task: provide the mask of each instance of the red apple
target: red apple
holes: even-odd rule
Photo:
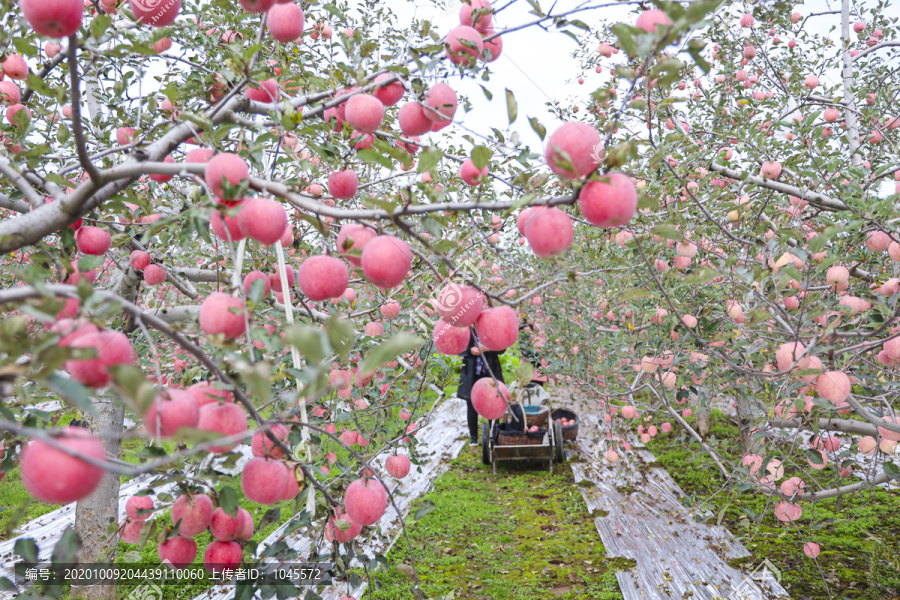
[[[236,218],[239,230],[245,236],[255,240],[266,247],[272,245],[281,240],[287,226],[287,215],[281,203],[267,198],[254,198],[244,201]]]
[[[213,541],[207,548],[203,556],[204,566],[209,573],[222,573],[228,571],[234,571],[240,566],[242,559],[242,548],[239,543],[232,541]]]
[[[179,535],[173,538],[167,540],[158,546],[158,554],[161,561],[170,568],[177,570],[181,570],[186,568],[195,560],[197,553],[197,544],[193,539]]]
[[[277,3],[268,11],[267,20],[267,24],[270,32],[273,38],[278,41],[285,44],[296,40],[302,36],[304,28],[304,14],[302,9],[296,4],[292,2],[286,3]]]
[[[579,207],[584,218],[593,225],[600,227],[619,227],[629,222],[637,209],[637,191],[630,178],[621,173],[615,172],[606,175],[598,181],[590,181],[581,190],[578,197]]]
[[[40,35],[56,38],[63,38],[75,34],[81,26],[84,7],[82,0],[20,0],[19,5],[28,24]]]
[[[201,408],[197,428],[206,431],[216,432],[224,438],[247,432],[248,426],[247,415],[242,407],[233,403],[207,404]],[[207,450],[212,453],[222,453],[227,452],[237,446],[240,442],[233,442],[220,446],[212,446]]]
[[[558,256],[570,247],[574,237],[574,229],[571,219],[567,213],[554,207],[539,212],[525,225],[525,236],[535,255],[541,258],[550,258]]]
[[[76,427],[68,427],[55,439],[59,444],[79,456],[73,456],[60,450],[41,440],[32,440],[23,447],[20,463],[21,480],[27,491],[39,501],[57,504],[66,504],[83,499],[94,491],[103,477],[103,468],[87,463],[78,455],[101,461],[106,461],[106,452],[101,440],[95,437],[87,430]]]
[[[257,457],[250,460],[245,467],[241,477],[241,487],[246,497],[254,502],[269,505],[277,503],[283,499],[288,482],[289,470],[284,463],[272,458]]]
[[[222,292],[216,292],[209,295],[202,303],[199,314],[199,323],[202,330],[206,335],[213,335],[222,334],[227,340],[242,336],[246,329],[245,318],[246,309],[244,300]]]
[[[367,94],[358,93],[350,98],[347,102],[345,108],[345,120],[351,127],[364,133],[371,133],[377,130],[383,121],[384,113],[384,105],[376,96]]]
[[[155,398],[144,418],[144,428],[156,437],[170,437],[183,427],[195,428],[198,424],[200,407],[192,394],[184,390],[168,389],[168,400],[161,394]]]
[[[392,455],[387,458],[385,462],[385,470],[393,477],[399,479],[405,478],[408,474],[411,467],[411,463],[409,457],[406,455]]]
[[[133,364],[133,349],[127,337],[122,332],[104,331],[82,335],[70,343],[70,347],[92,349],[95,357],[84,359],[71,359],[66,361],[65,368],[74,379],[90,387],[104,387],[109,384],[111,377],[107,367],[122,364],[129,365]]]
[[[412,252],[406,242],[394,236],[386,235],[379,235],[367,242],[364,247],[361,258],[361,264],[364,276],[368,281],[383,289],[392,288],[402,283],[409,271],[412,261]]]
[[[318,301],[340,297],[346,288],[349,281],[349,272],[345,263],[337,258],[325,255],[317,255],[307,259],[301,264],[299,269],[298,284],[302,292],[311,300]]]
[[[388,499],[387,493],[383,485],[375,479],[362,478],[354,481],[349,485],[345,493],[345,504],[349,517],[356,523],[363,526],[374,525],[382,516],[386,510]]]
[[[174,526],[180,522],[179,532],[182,536],[193,537],[205,531],[210,523],[214,509],[210,497],[205,494],[194,494],[193,496],[181,495],[175,501],[171,510],[171,517]]]
[[[512,346],[516,341],[518,334],[518,319],[513,309],[507,306],[500,306],[483,310],[475,324],[476,332],[482,344],[489,350],[499,352]]]
[[[483,417],[489,420],[496,420],[503,416],[507,410],[507,403],[509,396],[506,386],[501,382],[495,382],[491,377],[485,377],[476,381],[471,390],[472,404],[478,414]]]

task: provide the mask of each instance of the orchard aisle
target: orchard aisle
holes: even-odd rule
[[[607,444],[600,435],[599,416],[590,412],[586,404],[568,400],[560,387],[551,392],[556,405],[571,406],[578,412],[581,423],[575,450],[582,460],[571,464],[576,480],[592,482],[591,486],[579,487],[590,512],[600,512],[594,522],[610,558],[622,557],[634,560],[637,567],[616,574],[625,600],[670,600],[674,598],[691,598],[695,600],[787,600],[790,596],[762,567],[753,578],[727,564],[728,560],[750,556],[745,547],[724,527],[695,522],[692,515],[680,502],[683,492],[664,469],[652,465],[657,459],[636,440],[631,440],[633,450],[615,464],[596,458],[605,454]]]

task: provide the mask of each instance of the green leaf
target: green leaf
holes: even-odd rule
[[[363,149],[357,152],[357,157],[367,163],[380,165],[388,169],[392,169],[392,165],[390,157],[386,156],[380,152],[374,149]]]
[[[892,478],[892,479],[896,479],[900,478],[900,468],[894,463],[890,462],[883,463],[883,472]]]
[[[537,197],[537,195],[533,193],[528,194],[524,194],[512,202],[510,209],[515,210],[524,206],[531,204]]]
[[[75,558],[81,546],[78,535],[73,528],[69,527],[63,533],[60,539],[54,547],[51,557],[51,563],[54,565],[65,565],[75,563]]]
[[[346,18],[343,13],[335,4],[331,3],[326,3],[322,5],[324,9],[331,13],[340,20],[344,20]]]
[[[359,370],[362,374],[372,372],[389,362],[393,361],[398,355],[405,353],[420,346],[424,342],[419,338],[409,333],[403,332],[392,337],[383,343],[368,352],[363,360]]]
[[[138,543],[139,548],[142,549],[146,546],[147,542],[151,539],[155,539],[157,531],[157,521],[154,519],[148,519],[144,524],[140,532]]]
[[[642,210],[647,208],[654,209],[658,206],[659,202],[658,198],[654,196],[650,196],[642,193],[639,196],[638,204],[638,208]]]
[[[678,241],[683,240],[683,235],[677,230],[673,224],[666,223],[658,225],[651,230],[651,234],[667,239]]]
[[[339,519],[335,522],[335,526],[341,531],[346,531],[353,525],[350,521],[343,519]]]
[[[17,38],[13,38],[12,42],[19,54],[32,57],[38,55],[38,49],[35,44],[32,43],[30,39],[15,37]]]
[[[258,529],[262,530],[270,523],[276,523],[280,521],[281,508],[277,506],[276,507],[269,509],[264,515],[257,525]]]
[[[509,122],[511,124],[516,120],[517,116],[517,103],[513,92],[508,89],[506,89],[507,110]]]
[[[71,133],[69,128],[63,123],[59,123],[59,127],[57,135],[57,139],[60,144],[65,144],[69,141]]]
[[[356,330],[353,322],[347,319],[343,319],[333,316],[327,322],[325,326],[325,331],[333,350],[342,357],[346,358],[353,345],[356,335]]]
[[[254,399],[260,402],[267,402],[271,396],[272,390],[271,380],[272,370],[271,364],[267,361],[261,361],[251,365],[247,365],[241,369],[241,373],[244,380],[249,386],[249,390]]]
[[[323,359],[326,353],[323,342],[321,331],[317,330],[305,325],[295,324],[285,330],[285,339],[287,343],[296,347],[310,363],[318,363]]]
[[[637,52],[637,45],[635,35],[636,30],[632,27],[623,23],[617,23],[610,28],[617,37],[618,45],[630,56],[634,56]]]
[[[806,453],[808,459],[811,464],[816,465],[820,465],[824,464],[822,457],[819,451],[814,449],[807,449]]]
[[[414,515],[414,520],[418,520],[431,512],[436,508],[435,504],[431,501],[424,498],[421,502]]]
[[[239,509],[239,499],[235,490],[231,486],[227,486],[218,491],[218,496],[219,504],[225,513],[233,517],[236,517]]]
[[[523,360],[515,370],[516,380],[520,387],[521,388],[529,384],[532,378],[534,369],[532,363]]]
[[[702,51],[705,46],[704,42],[695,38],[690,41],[686,50],[693,59],[697,66],[707,75],[711,69],[709,64],[702,55]]]
[[[484,168],[488,163],[493,152],[486,146],[477,146],[472,150],[471,157],[474,164],[479,170]]]
[[[90,26],[91,36],[96,39],[99,40],[112,22],[112,16],[101,14],[95,17]]]
[[[254,279],[251,284],[248,295],[248,299],[254,304],[258,304],[264,295],[266,284],[262,279]]]
[[[647,289],[643,288],[634,288],[625,292],[619,296],[619,302],[625,302],[631,300],[642,298],[649,298],[654,296]]]
[[[25,80],[28,86],[28,88],[33,90],[37,93],[46,96],[52,97],[55,95],[53,89],[49,86],[46,83],[43,79],[34,74],[29,73]]]
[[[78,409],[91,414],[96,413],[87,388],[77,380],[64,376],[57,372],[49,375],[46,380],[47,387],[57,395],[75,405]]]
[[[188,121],[197,125],[207,130],[212,128],[212,122],[209,118],[204,115],[197,114],[188,112],[181,113],[181,119]]]
[[[546,129],[540,122],[537,118],[531,117],[529,119],[529,123],[531,127],[539,136],[542,141],[545,139],[546,133]]]
[[[13,553],[22,557],[26,563],[38,563],[38,547],[34,539],[30,538],[18,538],[14,544]]]
[[[430,170],[436,166],[443,156],[443,152],[439,149],[434,147],[429,147],[419,155],[419,160],[417,168],[417,173],[423,173]]]
[[[87,255],[78,260],[78,269],[82,272],[93,270],[99,268],[106,260],[106,255],[96,256]]]
[[[26,129],[31,120],[27,110],[22,108],[12,116],[13,124],[18,128],[23,130]]]
[[[682,281],[684,285],[695,285],[707,283],[719,275],[715,268],[704,266],[685,276]]]
[[[581,29],[585,31],[590,31],[590,27],[582,21],[577,19],[573,19],[568,22],[568,24]]]

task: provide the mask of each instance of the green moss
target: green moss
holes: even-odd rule
[[[684,437],[659,435],[646,445],[687,495],[684,503],[692,505],[701,503],[733,533],[741,539],[753,556],[733,563],[750,569],[766,557],[782,571],[782,584],[793,597],[826,598],[830,597],[866,600],[879,600],[900,595],[900,558],[896,551],[900,535],[900,498],[896,492],[877,489],[814,503],[803,503],[803,515],[796,524],[782,523],[775,518],[772,502],[763,495],[749,491],[741,493],[722,491],[722,479],[698,444]],[[733,460],[741,456],[737,427],[719,411],[711,414],[711,440],[720,454]],[[823,486],[839,485],[841,481],[834,470],[816,471],[816,479]],[[817,563],[803,554],[803,544],[807,541],[818,543],[821,549]],[[788,466],[787,476],[794,474]]]
[[[453,592],[456,598],[484,598],[510,600],[543,600],[547,598],[609,600],[622,597],[615,579],[615,572],[630,567],[629,561],[607,559],[601,542],[570,470],[564,466],[550,474],[544,467],[519,463],[499,466],[497,475],[480,463],[480,453],[465,451],[435,483],[434,489],[421,500],[434,503],[435,509],[417,521],[409,520],[408,530],[418,574],[427,597],[438,598]],[[397,566],[410,564],[409,549],[402,538],[387,556],[389,568],[372,574],[372,586],[366,598],[372,600],[405,600],[414,598],[409,580]]]
[[[60,507],[60,505],[46,504],[35,500],[26,490],[21,480],[20,470],[17,468],[7,473],[0,486],[0,540],[7,540],[17,536],[12,531],[22,524],[46,514]]]

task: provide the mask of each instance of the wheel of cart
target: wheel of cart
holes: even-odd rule
[[[484,465],[491,465],[491,430],[492,422],[490,422],[483,424],[482,441],[482,460]]]
[[[562,463],[566,461],[567,457],[566,450],[565,450],[561,424],[557,421],[553,421],[551,429],[553,433],[555,457],[558,463]]]

